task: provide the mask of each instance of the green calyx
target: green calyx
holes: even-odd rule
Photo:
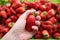
[[[10,26],[11,28],[14,24],[14,22],[10,22]]]
[[[38,15],[35,13],[31,14],[36,17]]]
[[[46,11],[42,12],[43,15],[45,16],[46,15]]]

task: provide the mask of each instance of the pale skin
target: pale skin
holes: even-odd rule
[[[35,33],[36,31],[29,32],[25,30],[26,20],[26,19],[30,13],[32,13],[36,11],[34,10],[27,10],[26,12],[22,14],[14,25],[11,29],[1,40],[27,40],[31,38],[32,38],[32,37]],[[34,29],[37,30],[39,29]]]

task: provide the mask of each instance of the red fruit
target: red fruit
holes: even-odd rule
[[[27,24],[32,25],[32,26],[35,25],[35,16],[31,15],[29,15],[29,17],[27,19]]]
[[[11,7],[10,9],[11,13],[16,14],[16,11]]]
[[[43,4],[47,3],[51,0],[40,0],[40,3]]]
[[[10,22],[6,25],[9,25],[7,26],[11,28],[12,26],[13,28],[14,23],[15,22]]]
[[[58,6],[54,3],[51,3],[51,6],[53,9],[57,9]]]
[[[10,16],[11,14],[11,12],[9,8],[6,8],[7,15]]]
[[[27,19],[26,26],[26,30],[30,32],[33,31],[32,28],[33,25],[35,25],[35,16],[31,15],[29,15]]]
[[[1,30],[4,32],[7,33],[9,30],[9,28],[5,28]]]
[[[51,3],[45,3],[46,9],[48,12],[51,8]]]
[[[42,24],[42,27],[47,30],[51,30],[52,28],[52,26],[50,25]]]
[[[59,21],[60,23],[60,15],[56,14],[56,18],[58,22]]]
[[[56,33],[51,29],[49,30],[48,31],[50,35],[54,33]]]
[[[57,32],[57,25],[55,24],[52,25],[53,31],[53,33]]]
[[[55,33],[54,36],[54,38],[59,38],[60,40],[60,33]]]
[[[5,24],[6,19],[2,19],[2,24]]]
[[[10,19],[7,19],[5,22],[6,25],[13,20]]]
[[[60,24],[58,24],[57,29],[57,30],[60,34]]]
[[[19,7],[20,7],[24,6],[19,2],[20,3],[16,2],[12,4],[12,8],[16,8],[15,9]]]
[[[55,10],[51,9],[48,11],[47,17],[50,18],[54,16],[55,14]]]
[[[46,16],[47,12],[45,11],[40,14],[41,18],[41,20],[46,20]]]
[[[17,17],[13,15],[10,17],[13,22],[16,22],[17,18]]]
[[[48,20],[51,21],[54,25],[57,21],[57,19],[55,19],[55,17],[53,17]]]
[[[3,9],[1,12],[0,10],[0,14],[3,18],[7,18],[7,15],[5,11]]]
[[[53,23],[50,21],[45,21],[44,24],[48,25],[52,25]]]
[[[4,34],[2,33],[0,33],[0,38],[2,38]]]
[[[43,38],[50,38],[50,36],[47,30],[43,30],[42,32]]]
[[[60,13],[60,4],[57,9],[57,12]]]
[[[41,11],[45,11],[46,10],[46,6],[44,5],[40,5],[40,9]]]
[[[21,14],[25,12],[25,8],[24,7],[20,7],[15,10]]]
[[[23,14],[16,14],[17,18],[18,18]]]

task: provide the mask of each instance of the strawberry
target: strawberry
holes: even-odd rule
[[[50,18],[49,21],[51,21],[54,25],[57,21],[57,19],[54,17]]]
[[[50,35],[47,30],[43,30],[42,32],[43,38],[50,38]]]
[[[46,18],[47,12],[45,11],[40,14],[41,18],[41,20],[46,20]]]
[[[11,7],[10,9],[11,13],[16,14],[16,11]]]
[[[54,36],[54,38],[60,39],[60,33],[56,33],[52,36]]]
[[[55,24],[52,25],[53,29],[52,27],[53,31],[53,33],[56,33],[57,31],[57,25]]]
[[[48,25],[52,25],[53,23],[50,21],[45,21],[44,24]]]
[[[45,11],[46,10],[46,6],[44,5],[40,5],[40,9],[41,11]]]
[[[55,10],[51,9],[48,11],[47,18],[50,18],[54,16],[55,14]]]
[[[57,9],[58,6],[56,5],[58,4],[52,3],[51,2],[51,6],[53,9]]]
[[[5,28],[1,30],[4,32],[7,33],[9,30],[9,28]]]
[[[35,16],[31,15],[29,15],[27,19],[26,25],[26,29],[29,31],[32,31],[32,26],[36,25],[35,24]]]
[[[57,29],[57,30],[60,34],[60,24],[58,24]]]
[[[15,10],[21,14],[25,12],[25,8],[24,7],[20,7]]]
[[[23,14],[16,14],[17,18],[18,18]]]
[[[46,9],[48,11],[52,8],[51,5],[51,3],[45,3]]]
[[[11,14],[11,12],[9,8],[6,8],[7,15],[10,16]]]
[[[13,22],[16,22],[17,18],[17,17],[13,15],[11,16],[10,17]]]
[[[9,25],[7,26],[11,28],[14,24],[14,22],[10,22],[6,25]]]
[[[40,3],[43,4],[47,3],[51,0],[40,0]]]
[[[47,30],[51,30],[52,28],[52,26],[50,25],[42,24],[42,27]]]
[[[3,18],[7,18],[7,14],[3,9],[1,12],[0,10],[0,14]]]
[[[25,6],[20,3],[16,2],[12,4],[12,8],[16,8],[15,9],[19,7],[21,7]]]
[[[57,12],[60,13],[60,4],[57,9]]]
[[[58,22],[59,21],[60,23],[60,15],[56,14],[56,18]]]
[[[6,19],[5,23],[6,25],[13,20],[9,19]]]
[[[2,33],[0,33],[0,38],[2,38],[4,34]]]
[[[35,35],[35,38],[38,39],[42,38],[41,32],[39,31],[37,31]]]
[[[35,16],[31,15],[29,15],[29,17],[27,19],[27,24],[29,24],[33,26],[34,24],[35,26]]]

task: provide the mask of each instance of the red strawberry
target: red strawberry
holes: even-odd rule
[[[50,18],[54,16],[55,14],[55,10],[51,9],[48,11],[47,17]]]
[[[20,7],[24,6],[20,3],[16,2],[12,4],[12,8],[16,8],[15,9],[19,7]]]
[[[52,25],[53,23],[50,21],[45,21],[44,24],[48,25]]]
[[[2,20],[2,24],[5,24],[6,19],[3,18]]]
[[[32,26],[36,25],[35,24],[35,16],[31,15],[29,15],[27,19],[26,28],[28,31],[32,31]]]
[[[17,17],[13,15],[10,17],[13,22],[16,22],[17,18]]]
[[[35,33],[35,38],[38,39],[42,38],[41,32],[39,31],[37,31],[36,35]]]
[[[60,24],[58,24],[57,29],[57,30],[60,34]]]
[[[54,25],[57,21],[57,19],[54,17],[50,18],[49,21],[51,21]]]
[[[5,22],[6,25],[13,20],[10,19],[7,19]]]
[[[20,7],[15,10],[21,14],[25,12],[25,8],[24,7]]]
[[[46,30],[48,31],[50,35],[54,33],[54,32],[51,28],[50,30]]]
[[[16,14],[16,11],[11,7],[10,9],[11,13]]]
[[[58,6],[54,3],[51,3],[51,5],[53,9],[57,9]]]
[[[54,38],[56,38],[60,39],[60,33],[55,33],[54,36]]]
[[[46,6],[44,5],[40,5],[40,10],[45,11],[46,10]]]
[[[9,28],[6,28],[2,29],[3,32],[6,33],[9,31]]]
[[[42,32],[43,38],[50,38],[50,35],[47,30],[43,30]]]
[[[57,25],[55,24],[52,25],[53,29],[53,33],[57,32]]]
[[[13,28],[14,23],[15,22],[10,22],[6,25],[9,25],[7,26],[11,28],[12,26]]]
[[[0,33],[0,38],[2,38],[4,34],[2,33]]]
[[[56,14],[56,18],[58,22],[59,21],[60,23],[60,15]]]
[[[5,11],[3,9],[1,12],[0,10],[0,14],[3,18],[7,18],[7,15]]]
[[[60,4],[57,9],[57,12],[60,13]]]
[[[47,3],[51,0],[40,0],[40,3],[43,4]]]
[[[45,3],[46,9],[48,12],[51,8],[51,3]]]
[[[47,30],[51,30],[52,28],[52,26],[50,25],[42,24],[42,27]]]
[[[47,12],[45,11],[40,14],[41,18],[41,20],[46,20],[46,18]]]
[[[34,24],[35,26],[35,16],[31,15],[29,15],[29,17],[27,19],[27,24],[29,24],[33,26]]]
[[[18,18],[23,14],[16,14],[17,18]]]
[[[6,8],[7,15],[10,16],[11,14],[11,12],[9,8]]]

